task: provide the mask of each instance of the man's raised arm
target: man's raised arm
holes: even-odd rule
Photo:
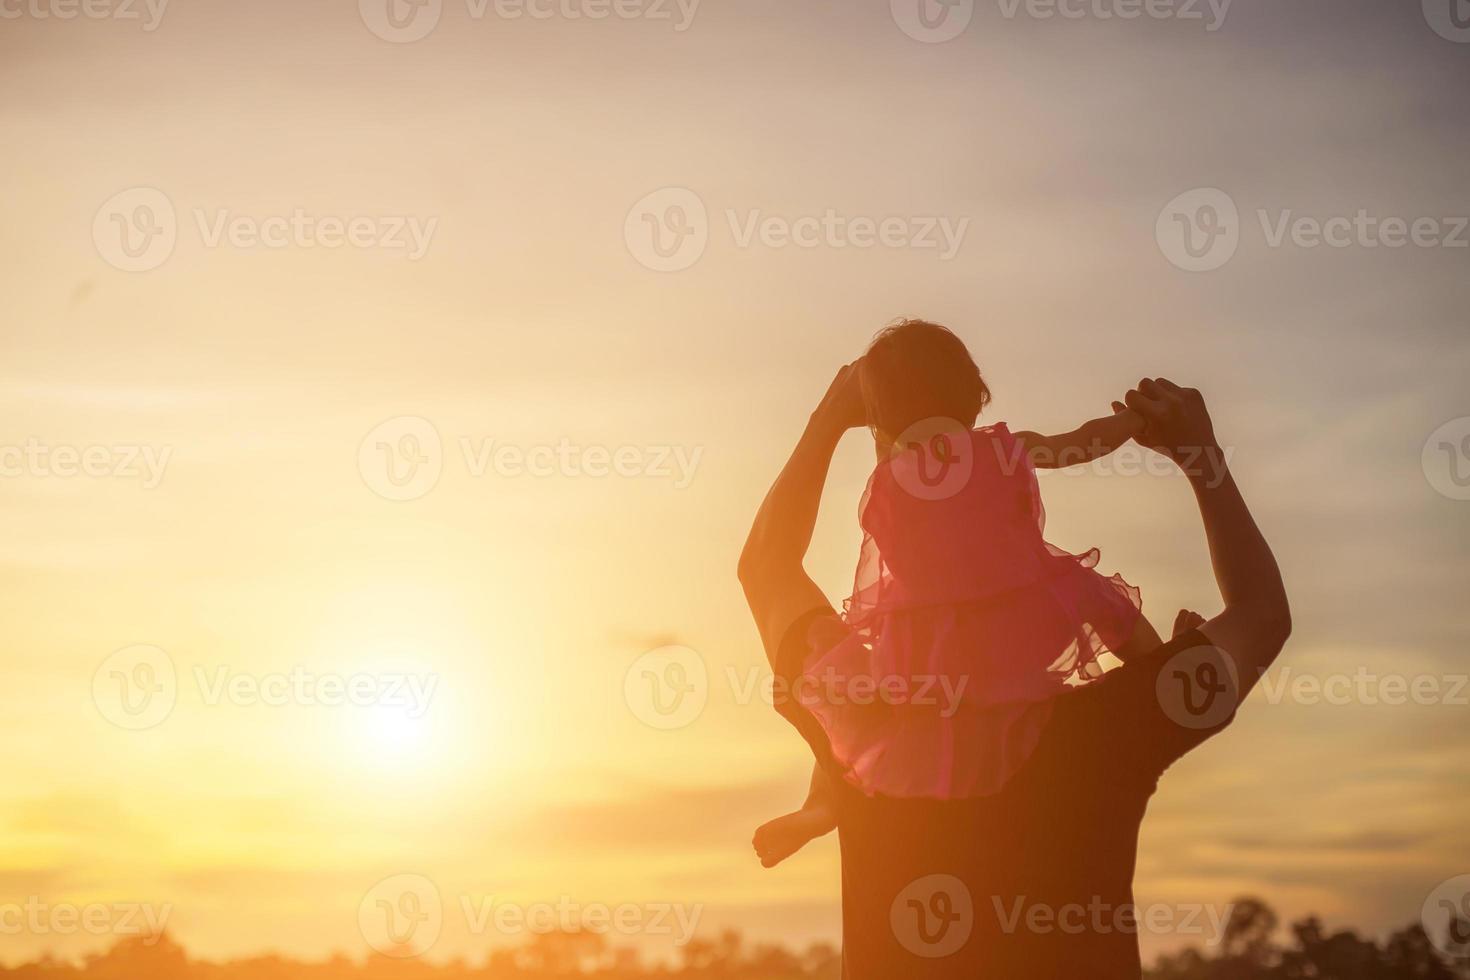
[[[867,424],[858,377],[859,361],[841,369],[813,414],[791,456],[762,503],[739,560],[738,575],[768,655],[773,664],[786,631],[802,615],[831,604],[806,573],[802,562],[810,543],[824,485],[835,448],[846,430]]]
[[[1126,396],[1126,404],[1145,418],[1146,432],[1137,441],[1171,458],[1187,474],[1199,504],[1216,579],[1224,602],[1224,611],[1200,628],[1210,642],[1232,656],[1241,675],[1239,696],[1242,701],[1280,652],[1291,632],[1291,617],[1286,593],[1275,557],[1256,524],[1228,468],[1226,455],[1217,443],[1204,401],[1198,390],[1182,388],[1165,379],[1145,380]]]

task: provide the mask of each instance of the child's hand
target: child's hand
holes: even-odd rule
[[[1146,428],[1146,424],[1142,415],[1127,407],[1124,403],[1117,401],[1112,401],[1111,406],[1115,416],[1123,416],[1127,419],[1124,423],[1130,430],[1130,437],[1136,439],[1142,436]]]

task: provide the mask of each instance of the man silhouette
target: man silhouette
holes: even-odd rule
[[[1173,640],[1061,698],[1033,754],[999,794],[946,801],[865,796],[841,780],[823,729],[801,705],[788,698],[778,708],[799,730],[836,786],[842,869],[845,977],[857,978],[940,977],[1043,978],[1139,978],[1141,971],[1132,890],[1139,827],[1159,777],[1173,762],[1230,723],[1239,704],[1283,647],[1292,626],[1278,566],[1230,474],[1199,391],[1148,378],[1124,398],[1148,423],[1141,443],[1172,460],[1186,473],[1198,501],[1224,611],[1209,621],[1181,612]],[[803,567],[832,453],[845,430],[865,424],[856,364],[839,372],[757,515],[740,561],[739,576],[774,671],[791,690],[805,662],[843,640],[846,628]]]

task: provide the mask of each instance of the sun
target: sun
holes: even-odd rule
[[[430,740],[432,722],[422,716],[416,717],[408,708],[373,706],[361,708],[357,715],[358,728],[362,739],[374,749],[397,754],[410,753],[423,749]]]
[[[381,582],[338,593],[328,602],[316,639],[321,658],[341,691],[339,710],[334,711],[325,742],[337,765],[367,772],[389,772],[395,775],[446,773],[455,767],[462,726],[458,692],[463,688],[464,673],[476,664],[479,645],[451,598],[423,583]]]

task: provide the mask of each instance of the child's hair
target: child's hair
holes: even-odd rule
[[[861,380],[870,423],[886,439],[896,439],[913,424],[931,418],[950,418],[971,428],[992,396],[965,344],[946,327],[922,320],[901,319],[881,330],[871,343],[862,362]]]

